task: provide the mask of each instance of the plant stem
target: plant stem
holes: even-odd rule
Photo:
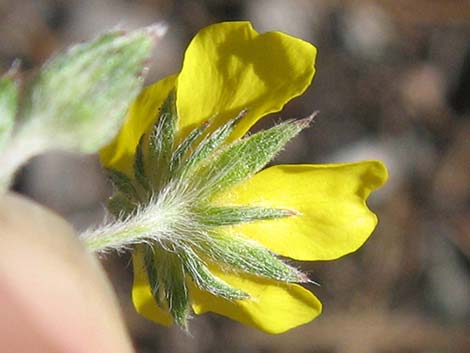
[[[150,230],[145,225],[139,226],[135,226],[135,224],[130,224],[122,222],[117,222],[107,226],[98,228],[81,234],[80,237],[87,250],[94,252],[105,252],[111,250],[121,250],[142,240],[142,234],[147,234]]]
[[[80,234],[80,238],[87,249],[92,252],[105,252],[111,250],[119,251],[127,248],[132,245],[145,242],[150,240],[159,242],[168,235],[167,233],[168,227],[165,222],[165,218],[158,206],[150,206],[125,219],[119,219],[109,224],[89,230]]]

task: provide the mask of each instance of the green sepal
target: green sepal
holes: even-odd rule
[[[145,246],[144,257],[145,270],[146,270],[150,288],[151,288],[151,292],[158,306],[165,309],[164,299],[164,295],[163,291],[161,287],[161,282],[158,277],[159,277],[157,269],[155,264],[154,257],[155,257],[154,250],[149,246]]]
[[[192,249],[188,247],[183,251],[181,251],[180,256],[183,259],[185,268],[193,281],[198,287],[216,296],[219,296],[229,300],[249,299],[249,295],[243,291],[232,287],[211,273],[210,271],[201,259]]]
[[[222,232],[211,234],[210,240],[202,246],[201,252],[213,262],[225,264],[234,269],[263,277],[286,282],[304,282],[307,276],[285,263],[280,259],[275,256],[272,252],[253,241],[236,236],[224,234]]]
[[[168,310],[177,324],[186,329],[189,315],[189,294],[186,282],[186,275],[183,263],[171,244],[167,244],[172,248],[167,249],[159,246],[151,248],[153,252],[152,262],[146,263],[146,267],[149,280],[154,298],[161,307]],[[148,255],[143,258],[148,260]]]
[[[106,174],[115,189],[123,193],[131,199],[138,200],[138,193],[136,188],[132,180],[125,174],[121,172],[111,168],[105,168]]]
[[[137,181],[142,188],[147,192],[151,191],[151,186],[147,177],[144,161],[144,145],[146,134],[142,135],[136,148],[134,159],[134,176]]]
[[[121,192],[118,192],[108,199],[107,204],[107,208],[112,215],[119,219],[124,219],[135,213],[138,207],[136,203],[130,199],[127,195]]]
[[[222,226],[233,225],[257,221],[277,219],[292,216],[298,214],[296,211],[288,209],[266,208],[260,207],[234,206],[232,207],[210,207],[198,210],[197,214],[200,218],[200,222],[209,226]]]
[[[175,142],[177,116],[176,105],[176,91],[173,89],[166,98],[160,110],[159,116],[150,134],[148,144],[148,158],[147,165],[149,172],[148,174],[151,180],[155,190],[159,190],[169,180],[169,164],[173,153],[173,149]]]
[[[311,119],[307,118],[302,120],[294,121],[288,121],[235,142],[229,145],[212,159],[207,160],[200,169],[191,176],[192,181],[197,188],[202,190],[202,195],[210,198],[234,185],[235,185],[245,180],[260,170],[275,157],[276,154],[281,151],[287,142],[309,125]]]
[[[181,167],[180,174],[184,177],[190,174],[191,171],[202,162],[225,142],[230,135],[234,129],[238,121],[246,114],[246,110],[242,110],[235,118],[230,120],[215,130],[208,136],[203,139]]]
[[[172,178],[177,177],[178,169],[182,166],[182,162],[185,156],[198,139],[202,136],[209,126],[209,122],[205,122],[198,127],[192,130],[188,135],[178,146],[175,150],[171,158],[169,166],[170,174]]]

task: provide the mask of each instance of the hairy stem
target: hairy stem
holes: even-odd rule
[[[85,232],[80,235],[84,245],[90,252],[105,252],[111,250],[122,250],[129,246],[137,243],[145,238],[145,234],[149,233],[150,229],[144,225],[138,225],[133,222],[128,223],[118,222],[105,227],[101,227],[91,230]]]
[[[123,219],[119,219],[109,224],[86,231],[79,236],[87,249],[92,252],[106,252],[112,250],[119,251],[124,250],[135,244],[144,243],[149,241],[153,242],[160,242],[169,236],[169,229],[168,220],[171,220],[171,214],[163,211],[156,205],[151,205],[143,209],[138,211],[133,215]]]

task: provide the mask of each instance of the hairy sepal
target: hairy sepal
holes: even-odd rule
[[[136,201],[139,199],[137,189],[132,179],[125,174],[117,170],[108,167],[105,171],[108,178],[111,182],[114,188],[120,192],[126,195],[127,197]]]
[[[212,206],[214,207],[201,208],[196,212],[200,217],[200,222],[209,226],[221,226],[234,225],[253,222],[255,221],[272,220],[292,216],[297,214],[295,210],[274,208],[241,206],[221,207]]]
[[[242,117],[246,115],[247,110],[242,110],[235,118],[230,120],[215,130],[207,136],[195,147],[194,151],[190,154],[185,162],[179,170],[175,171],[175,177],[179,176],[183,179],[187,177],[201,163],[205,161],[218,149],[222,146],[233,131],[237,123]]]
[[[152,247],[146,252],[144,260],[153,295],[157,303],[163,308],[167,308],[178,325],[186,329],[189,313],[189,295],[186,280],[185,268],[172,244],[168,244],[166,250],[160,247]]]
[[[221,151],[211,158],[207,158],[193,174],[189,178],[202,197],[209,199],[235,185],[247,179],[267,165],[284,147],[288,142],[308,125],[310,120],[304,120],[284,122],[267,130],[259,132],[224,147]]]
[[[306,276],[293,267],[288,265],[280,259],[273,253],[255,241],[233,234],[229,234],[219,231],[211,234],[210,238],[200,243],[200,247],[201,255],[220,265],[227,270],[234,270],[285,282],[303,282]]]
[[[180,256],[183,259],[185,268],[194,283],[200,288],[216,296],[219,296],[229,300],[249,299],[249,295],[241,290],[232,287],[211,273],[209,269],[202,259],[201,259],[191,247],[189,247],[184,251],[182,251]]]
[[[177,116],[176,105],[176,92],[172,89],[162,106],[158,118],[151,131],[148,140],[148,156],[146,165],[149,169],[148,176],[153,186],[154,190],[159,190],[169,181],[170,166],[170,162],[172,158],[175,140]]]

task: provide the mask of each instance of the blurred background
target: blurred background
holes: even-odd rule
[[[109,28],[134,28],[163,20],[169,24],[169,31],[156,50],[148,79],[149,83],[179,70],[184,49],[194,34],[205,25],[224,20],[250,20],[258,31],[280,30],[312,42],[318,47],[317,73],[312,86],[303,96],[289,103],[275,119],[302,117],[317,109],[321,112],[313,126],[288,146],[275,163],[323,163],[377,158],[385,162],[390,172],[389,183],[372,197],[370,206],[379,216],[380,224],[367,244],[356,253],[334,262],[300,264],[322,286],[312,288],[324,304],[324,314],[316,321],[279,336],[266,335],[211,313],[193,319],[190,325],[191,336],[174,327],[169,329],[153,324],[135,313],[129,297],[132,279],[129,254],[113,254],[101,259],[117,291],[127,324],[138,352],[207,352],[420,353],[470,353],[470,196],[470,2],[463,0],[385,0],[381,1],[285,0],[178,0],[0,0],[0,72],[7,70],[15,58],[21,59],[23,76],[28,77],[52,54],[74,42],[89,39]],[[32,160],[19,175],[15,188],[62,214],[80,230],[100,222],[104,214],[104,202],[111,192],[95,156],[77,156],[52,153]],[[257,127],[268,127],[273,122],[266,118]]]

